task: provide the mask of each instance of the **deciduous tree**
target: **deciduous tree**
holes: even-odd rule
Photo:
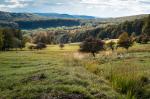
[[[93,57],[95,57],[95,53],[97,53],[102,50],[104,50],[104,42],[101,40],[95,39],[91,37],[86,39],[84,39],[86,40],[82,42],[80,46],[80,51],[83,52],[92,53]]]
[[[131,47],[133,44],[133,43],[129,36],[128,37],[128,33],[126,32],[123,33],[119,36],[118,47],[122,47],[128,50],[130,46]]]
[[[2,49],[3,45],[3,35],[1,31],[0,32],[0,51]]]

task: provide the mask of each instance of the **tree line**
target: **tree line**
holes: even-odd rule
[[[0,29],[0,50],[4,50],[3,51],[12,49],[13,48],[18,48],[22,49],[25,45],[25,43],[23,39],[23,35],[21,31],[21,30],[9,28],[2,28],[4,29]]]
[[[86,38],[91,37],[99,39],[114,39],[118,38],[121,33],[126,32],[127,32],[129,36],[135,36],[137,41],[140,43],[145,43],[149,41],[150,39],[150,15],[149,17],[132,21],[127,21],[119,24],[113,25],[109,25],[102,27],[88,27],[72,28],[62,29],[58,29],[46,30],[48,29],[30,31],[24,32],[18,29],[8,28],[1,28],[0,31],[0,49],[3,50],[8,50],[12,48],[22,48],[24,47],[26,42],[28,42],[36,44],[40,43],[49,44],[61,44],[77,42],[81,42],[85,40]]]
[[[108,42],[106,42],[100,39],[97,39],[93,37],[86,38],[83,42],[81,42],[79,51],[82,52],[91,53],[93,56],[94,57],[96,56],[94,55],[100,51],[110,49],[113,51],[119,47],[125,48],[127,50],[133,45],[136,40],[135,41],[135,36],[129,36],[127,32],[123,32],[119,37],[117,42],[116,42],[112,40]]]
[[[33,43],[42,42],[42,43],[51,44],[67,43],[74,42],[81,42],[85,40],[87,38],[91,36],[95,38],[102,39],[114,39],[118,38],[121,33],[126,32],[131,36],[133,34],[138,37],[142,37],[141,35],[148,37],[150,36],[150,15],[149,17],[141,19],[140,19],[133,21],[127,21],[119,24],[107,25],[103,27],[102,26],[94,27],[86,27],[88,28],[83,27],[75,29],[68,29],[44,30],[38,30],[32,31],[30,35],[29,35],[31,38]]]
[[[139,19],[132,21],[128,21],[118,24],[109,25],[102,27],[102,26],[87,30],[84,30],[75,34],[74,38],[73,36],[73,41],[75,42],[79,42],[85,40],[83,39],[87,38],[87,36],[92,36],[98,38],[104,39],[108,38],[113,39],[120,37],[118,36],[123,32],[127,32],[130,36],[133,32],[136,36],[138,36],[142,34],[146,34],[144,35],[150,36],[150,14],[149,17],[143,18],[144,19]]]

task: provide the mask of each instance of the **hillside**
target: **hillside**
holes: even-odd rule
[[[29,29],[46,28],[53,27],[70,26],[74,26],[87,25],[96,26],[100,24],[104,25],[107,24],[115,23],[116,25],[116,22],[119,23],[127,21],[132,21],[136,19],[141,19],[148,16],[149,15],[141,15],[131,16],[115,18],[96,18],[92,16],[76,15],[61,14],[55,13],[16,13],[4,12],[0,11],[0,27],[8,27],[24,29]],[[100,23],[102,22],[107,22],[105,23]]]
[[[9,27],[23,29],[29,29],[44,28],[52,27],[65,26],[76,26],[80,25],[80,24],[79,20],[73,19],[56,18],[52,18],[44,16],[42,16],[32,13],[18,13],[2,12],[1,10],[0,15],[0,27]]]
[[[137,19],[141,19],[147,17],[148,17],[149,14],[143,14],[139,15],[127,16],[122,17],[112,18],[103,19],[103,21],[110,22],[120,22],[129,21],[133,21]],[[101,18],[100,20],[102,21]]]
[[[27,13],[16,13],[4,12],[0,11],[0,20],[1,20],[5,21],[3,20],[8,21],[22,20],[33,20],[46,19],[44,17],[36,15],[37,14]]]

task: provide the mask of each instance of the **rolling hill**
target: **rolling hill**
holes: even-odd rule
[[[0,20],[14,20],[12,21],[19,20],[39,20],[44,19],[42,20],[46,19],[44,20],[49,19],[94,19],[96,18],[92,16],[78,15],[73,15],[65,14],[51,13],[13,13],[0,11]]]
[[[120,22],[129,21],[133,21],[137,19],[141,19],[147,17],[148,17],[149,14],[142,14],[138,15],[128,16],[120,17],[112,18],[102,19],[104,20],[102,21],[110,22]],[[100,19],[98,18],[101,22],[102,20],[100,17]]]
[[[9,21],[22,20],[32,20],[35,19],[33,20],[40,19],[44,19],[44,17],[36,15],[37,14],[25,13],[16,13],[4,12],[0,11],[0,21],[4,20],[2,21],[6,20],[4,21]]]
[[[93,24],[100,24],[100,22],[112,23],[119,23],[127,21],[132,21],[136,19],[140,19],[148,16],[148,14],[137,15],[133,16],[129,16],[114,18],[97,18],[92,16],[78,15],[61,14],[55,13],[16,13],[6,12],[0,11],[0,27],[8,27],[24,29],[28,29],[45,28],[53,27],[70,26],[78,26],[82,24],[82,25],[88,23],[95,25]]]

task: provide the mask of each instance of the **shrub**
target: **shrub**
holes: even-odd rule
[[[59,46],[62,50],[64,47],[65,47],[63,43],[60,43]]]
[[[35,49],[40,49],[40,50],[47,47],[46,44],[40,42],[38,43],[37,44],[34,48]]]
[[[114,51],[116,43],[111,40],[111,41],[106,44],[106,46],[112,50],[113,51]]]
[[[33,50],[35,47],[35,45],[31,44],[27,46],[28,49]]]
[[[136,38],[136,42],[139,43],[143,44],[147,44],[150,39],[150,37],[145,34],[142,34]]]

